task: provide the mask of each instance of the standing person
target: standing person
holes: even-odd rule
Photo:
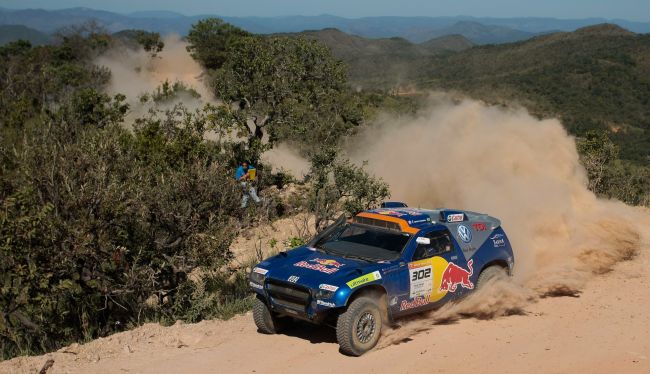
[[[241,185],[243,193],[241,207],[244,208],[247,206],[249,198],[252,198],[255,203],[260,203],[261,199],[257,195],[255,187],[253,184],[256,179],[256,169],[246,161],[243,161],[239,166],[236,171],[235,178]]]

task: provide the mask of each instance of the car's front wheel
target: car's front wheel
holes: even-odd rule
[[[359,356],[373,348],[377,343],[381,334],[382,324],[382,316],[380,308],[374,299],[366,297],[359,297],[350,303],[346,311],[338,317],[336,330],[337,338],[341,351],[346,354],[354,356]]]
[[[254,321],[257,327],[262,333],[269,334],[275,334],[281,331],[286,325],[284,318],[278,316],[269,309],[267,304],[258,298],[255,298],[253,305],[253,313]]]

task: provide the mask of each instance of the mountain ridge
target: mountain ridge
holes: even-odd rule
[[[476,44],[491,44],[523,40],[541,33],[556,31],[573,31],[579,28],[599,23],[610,22],[638,33],[650,33],[650,22],[638,22],[623,20],[609,20],[602,18],[572,19],[561,19],[533,17],[523,18],[497,18],[464,16],[448,17],[398,17],[394,16],[347,18],[331,15],[305,16],[255,17],[232,17],[206,14],[187,16],[177,12],[161,11],[140,11],[129,14],[124,14],[86,8],[71,8],[56,10],[30,9],[0,9],[0,24],[20,24],[46,33],[50,33],[65,26],[96,20],[112,32],[128,29],[141,29],[149,31],[186,35],[192,24],[201,19],[208,17],[219,17],[225,21],[254,33],[270,34],[329,28],[336,28],[344,32],[371,38],[381,38],[399,36],[414,42],[421,42],[445,34],[462,34]],[[473,23],[483,25],[483,34],[478,36],[464,33],[464,29]]]

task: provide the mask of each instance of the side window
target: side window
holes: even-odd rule
[[[424,235],[423,237],[429,239],[429,243],[418,243],[415,253],[413,257],[413,261],[425,259],[452,251],[452,243],[449,234],[446,229],[439,231],[434,231]]]

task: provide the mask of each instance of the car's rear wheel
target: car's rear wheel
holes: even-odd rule
[[[493,279],[505,279],[507,276],[507,271],[504,267],[497,265],[493,265],[484,269],[479,276],[477,283],[477,289],[480,289]]]
[[[377,343],[381,334],[382,324],[382,318],[381,309],[374,299],[366,297],[360,297],[351,302],[346,311],[338,317],[336,330],[337,338],[341,351],[346,354],[354,356],[359,356],[373,348]]]
[[[285,328],[287,323],[285,318],[280,317],[269,309],[266,303],[258,298],[255,298],[253,305],[253,313],[254,321],[257,327],[262,333],[269,334],[275,334],[279,332],[284,328]]]

